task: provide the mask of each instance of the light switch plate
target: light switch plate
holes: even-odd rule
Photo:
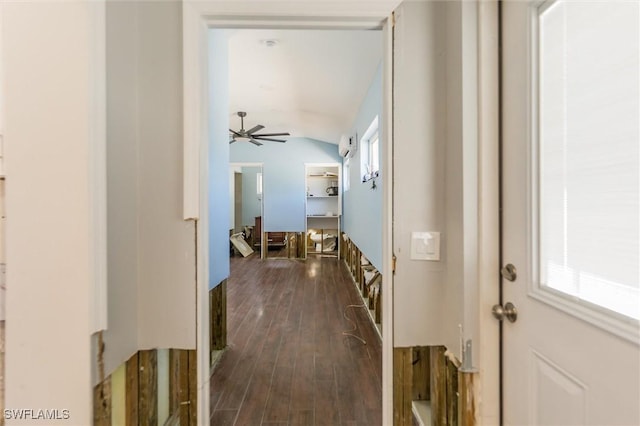
[[[411,260],[423,260],[440,261],[440,233],[431,231],[427,232],[418,232],[414,231],[411,235]]]

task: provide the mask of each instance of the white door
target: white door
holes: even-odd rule
[[[503,278],[503,307],[510,301],[517,309],[517,321],[503,320],[503,413],[506,425],[640,425],[640,361],[638,341],[639,293],[639,162],[640,112],[639,103],[640,1],[564,1],[551,2],[508,1],[503,3],[503,89],[502,93],[503,167],[503,265],[514,264],[516,277],[513,281]]]

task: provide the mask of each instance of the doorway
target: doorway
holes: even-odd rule
[[[209,140],[208,129],[197,124],[204,122],[204,117],[208,117],[206,108],[196,107],[207,103],[198,87],[206,87],[207,75],[206,49],[199,48],[207,45],[206,27],[231,28],[253,27],[300,28],[312,28],[379,29],[384,27],[384,58],[383,71],[385,76],[383,88],[384,98],[384,108],[383,120],[390,119],[390,92],[391,88],[390,35],[385,23],[389,6],[376,10],[360,7],[354,10],[344,10],[345,16],[359,16],[355,21],[340,19],[313,18],[309,14],[310,10],[299,10],[299,20],[289,18],[283,20],[270,18],[267,25],[254,17],[248,21],[241,16],[247,11],[237,13],[238,18],[221,18],[217,20],[211,17],[226,15],[229,11],[220,12],[214,5],[208,5],[206,9],[192,5],[184,7],[185,27],[184,57],[186,65],[184,79],[189,82],[185,87],[185,133],[196,135],[203,131],[203,137],[197,140]],[[207,190],[204,178],[207,174],[198,172],[208,168],[205,160],[208,147],[194,143],[195,139],[185,138],[185,159],[192,167],[185,171],[185,186],[190,188],[185,193],[185,217],[199,217],[199,259],[203,260],[198,266],[198,283],[209,282],[207,264],[208,252],[206,244],[209,227],[206,209]],[[383,327],[390,331],[383,342],[383,386],[383,407],[389,419],[391,418],[391,404],[392,304],[392,297],[387,297],[383,309],[386,313],[383,319]],[[385,282],[387,294],[391,295],[391,277],[390,218],[391,206],[390,187],[384,184],[381,189],[387,202],[383,205],[383,217],[386,217],[383,229],[383,273],[390,278]],[[208,327],[206,315],[206,295],[200,283],[198,289],[198,346],[205,346],[206,342],[203,338],[203,332]],[[202,376],[208,368],[205,351],[199,351],[199,373],[201,385],[207,382]],[[206,416],[208,405],[206,392],[200,392],[198,405],[201,416]],[[382,162],[388,164],[387,172],[391,174],[390,161],[391,147],[389,142],[382,155]],[[386,140],[391,140],[391,127],[390,122],[384,127]],[[194,193],[189,185],[190,182],[197,182],[198,193]],[[263,12],[272,15],[273,10]],[[201,22],[206,22],[206,26],[201,26]],[[286,15],[290,15],[291,11],[287,11]]]
[[[261,241],[261,228],[260,223],[264,220],[263,195],[263,163],[229,163],[229,180],[230,184],[229,193],[230,216],[233,221],[230,225],[232,236],[239,236],[253,250],[262,258],[264,257],[263,248]],[[232,255],[245,255],[238,250],[232,248]]]

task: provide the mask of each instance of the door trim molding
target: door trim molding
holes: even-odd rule
[[[478,367],[480,372],[475,392],[481,392],[481,396],[476,393],[476,401],[483,401],[478,407],[478,424],[501,424],[500,369],[500,324],[491,316],[491,308],[500,298],[500,195],[500,119],[501,115],[500,100],[499,1],[487,1],[478,3],[478,176],[478,253],[478,320],[479,340]]]
[[[183,182],[183,220],[197,220],[196,249],[197,253],[196,276],[196,311],[197,389],[198,424],[208,424],[209,414],[208,285],[209,278],[208,247],[208,148],[209,135],[208,120],[208,44],[207,31],[211,28],[262,28],[355,29],[369,30],[378,29],[385,31],[384,68],[389,73],[392,69],[391,31],[386,30],[388,18],[401,0],[341,2],[336,1],[290,2],[236,2],[188,0],[183,2]],[[383,180],[383,198],[385,203],[383,215],[383,272],[386,294],[382,321],[386,331],[382,346],[383,355],[382,382],[383,424],[393,424],[392,384],[393,376],[392,276],[391,259],[391,181]],[[390,113],[392,82],[388,73],[383,78],[383,125],[387,129],[385,133],[391,136],[392,118]],[[389,139],[383,157],[392,153],[392,139]],[[387,165],[391,162],[391,158],[383,158]]]
[[[107,260],[107,147],[106,114],[106,8],[104,0],[87,3],[89,18],[91,25],[89,33],[91,38],[90,44],[91,48],[89,64],[92,78],[90,80],[91,85],[92,109],[89,113],[88,176],[90,225],[88,232],[91,242],[89,247],[92,276],[90,291],[90,332],[94,333],[107,329],[108,323]]]

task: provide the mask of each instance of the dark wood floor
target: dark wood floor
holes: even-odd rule
[[[228,346],[211,379],[211,425],[229,425],[381,425],[381,343],[363,308],[349,309],[348,315],[356,320],[358,334],[366,340],[366,345],[341,333],[354,327],[343,316],[346,305],[362,303],[344,264],[335,258],[316,258],[305,260],[260,260],[254,254],[249,258],[231,258],[231,275],[228,282]]]

